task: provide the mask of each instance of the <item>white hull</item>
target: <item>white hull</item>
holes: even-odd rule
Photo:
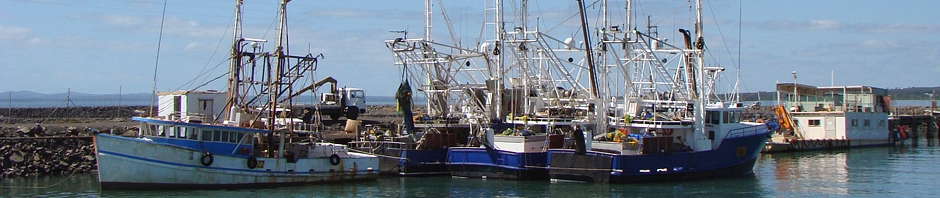
[[[301,158],[295,163],[288,163],[286,158],[258,158],[258,166],[252,170],[248,168],[247,157],[214,155],[211,165],[205,166],[200,162],[204,152],[163,144],[150,142],[144,139],[120,137],[109,135],[97,135],[95,138],[98,157],[99,180],[103,189],[128,188],[196,188],[208,186],[253,186],[368,180],[376,180],[378,173],[378,159],[374,156],[350,153],[336,165],[332,165],[329,158]]]

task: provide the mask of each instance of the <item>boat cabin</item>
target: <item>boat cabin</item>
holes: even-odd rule
[[[174,122],[136,117],[132,119],[141,122],[140,134],[155,142],[170,144],[186,148],[205,151],[209,153],[239,155],[249,155],[252,153],[256,153],[253,149],[253,134],[268,132],[266,130],[242,128],[236,127],[207,125],[199,123],[194,123]]]
[[[186,122],[210,122],[218,117],[222,112],[225,106],[226,100],[226,93],[213,90],[201,91],[195,91],[186,90],[186,91],[158,92],[158,112],[157,116],[165,118],[169,120],[182,120]]]
[[[887,119],[890,112],[890,98],[886,89],[868,86],[836,86],[818,87],[807,85],[791,83],[777,83],[778,96],[787,98],[783,108],[792,116],[793,123],[797,128],[803,139],[838,139],[877,140],[884,139],[888,129]]]

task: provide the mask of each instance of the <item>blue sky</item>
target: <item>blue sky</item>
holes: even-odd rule
[[[897,87],[940,86],[940,14],[940,3],[933,1],[751,1],[720,0],[705,2],[706,40],[710,50],[710,63],[723,65],[731,71],[737,63],[740,41],[742,91],[772,91],[776,82],[792,82],[792,71],[797,71],[799,83],[829,85],[834,72],[835,85],[868,85],[891,88]],[[44,93],[61,93],[67,90],[88,93],[148,93],[152,86],[164,0],[138,0],[116,1],[94,0],[0,0],[0,92],[26,90]],[[390,96],[398,86],[400,73],[383,41],[401,36],[389,30],[409,30],[409,37],[419,37],[423,30],[423,0],[385,1],[344,1],[294,0],[289,5],[291,54],[322,53],[327,57],[320,61],[317,77],[333,76],[344,86],[365,88],[371,95]],[[208,0],[204,1],[168,0],[157,77],[157,90],[162,91],[192,88],[222,74],[227,69],[234,1]],[[676,42],[681,39],[674,29],[691,27],[688,2],[681,0],[638,1],[636,11],[643,19],[640,25],[645,26],[645,16],[650,15],[664,37]],[[577,12],[575,1],[534,1],[530,7],[532,17],[539,17],[541,28],[561,38],[576,34],[576,20],[564,20]],[[244,36],[274,40],[276,1],[246,0]],[[443,1],[459,38],[472,38],[479,34],[484,1]],[[434,38],[449,38],[445,27],[438,16],[434,34]],[[209,83],[204,89],[223,89],[223,81]],[[597,6],[588,11],[593,18]],[[611,7],[623,7],[622,1]]]

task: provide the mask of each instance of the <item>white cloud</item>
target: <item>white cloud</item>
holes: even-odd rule
[[[825,30],[829,30],[841,28],[842,26],[839,22],[831,20],[813,20],[809,22],[809,27],[807,27],[808,29]]]
[[[46,40],[38,38],[31,38],[30,40],[29,38],[28,44],[35,45],[39,45],[49,43]]]
[[[102,19],[109,24],[123,26],[136,26],[142,23],[142,19],[136,17],[124,15],[110,15],[108,16],[103,16]]]
[[[168,17],[164,20],[159,16],[145,18],[128,15],[119,15],[115,14],[111,15],[87,14],[73,14],[69,17],[79,19],[90,19],[99,21],[104,23],[103,29],[110,31],[151,34],[160,32],[162,26],[164,35],[181,35],[187,37],[217,37],[228,34],[227,25],[206,25],[198,21],[177,17]]]
[[[206,37],[217,38],[229,34],[227,26],[217,25],[203,25],[196,21],[174,17],[170,17],[165,21],[164,30],[164,34],[173,34],[191,37]],[[153,32],[158,32],[160,27],[159,20],[151,27]]]
[[[862,47],[876,48],[883,49],[898,48],[902,46],[896,41],[870,39],[862,42],[861,43]]]
[[[0,40],[14,40],[12,41],[21,40],[25,40],[31,36],[32,30],[28,28],[12,26],[0,26]]]
[[[192,49],[200,46],[200,44],[196,42],[191,42],[185,46],[184,49],[185,50],[190,50]]]
[[[749,22],[748,24],[752,24],[758,28],[772,30],[788,30],[792,31],[811,30],[827,30],[849,32],[880,33],[886,33],[933,34],[940,33],[940,25],[935,24],[923,25],[899,24],[885,24],[863,23],[843,23],[838,21],[830,20],[791,21],[781,20],[776,20],[772,21],[765,21],[753,23]]]

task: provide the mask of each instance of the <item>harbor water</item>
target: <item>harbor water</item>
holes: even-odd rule
[[[381,177],[375,182],[291,186],[275,188],[200,190],[153,191],[100,191],[95,174],[86,174],[5,179],[0,184],[0,197],[157,197],[173,196],[196,197],[707,197],[846,197],[850,196],[875,197],[940,197],[940,191],[936,190],[936,177],[940,169],[940,147],[935,140],[920,139],[915,146],[910,140],[904,146],[867,148],[839,151],[824,151],[796,153],[763,154],[755,166],[753,175],[738,177],[662,183],[612,184],[536,181],[513,181],[442,177]]]

